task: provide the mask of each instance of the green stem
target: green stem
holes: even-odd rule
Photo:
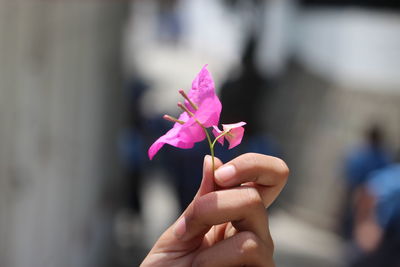
[[[204,130],[207,137],[207,138],[209,145],[212,158],[212,170],[215,171],[215,164],[214,147],[215,145],[218,140],[219,139],[227,134],[229,132],[223,132],[214,139],[214,141],[211,141],[211,138],[209,133],[207,129],[203,126],[202,125],[203,130]]]
[[[212,144],[213,148],[218,140],[219,139],[229,133],[227,132],[222,132],[221,134],[216,137]]]
[[[215,170],[215,164],[214,155],[214,151],[215,139],[213,143],[211,140],[211,138],[206,128],[202,126],[204,131],[205,131],[205,135],[206,134],[209,145],[212,158],[212,169],[214,173]]]
[[[201,126],[205,133],[208,141],[212,158],[212,167],[213,173],[215,170],[215,166],[214,151],[215,139],[213,143],[211,140],[211,138],[208,131],[207,132],[207,128],[202,125],[197,119],[195,119],[199,126]]]

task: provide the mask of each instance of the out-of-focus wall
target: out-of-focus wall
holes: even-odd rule
[[[264,112],[266,121],[274,135],[278,136],[285,152],[285,158],[290,166],[292,175],[285,189],[283,199],[288,202],[290,211],[315,225],[332,230],[338,229],[342,216],[343,205],[350,205],[345,197],[344,160],[349,148],[362,143],[365,130],[371,125],[375,123],[382,126],[385,131],[389,147],[394,150],[399,146],[400,126],[399,122],[400,112],[400,94],[356,89],[349,87],[342,87],[320,76],[306,70],[303,65],[293,65],[285,76],[285,80],[273,91]]]
[[[400,37],[398,33],[400,29],[400,17],[397,11],[386,11],[351,8],[344,9],[336,8],[309,8],[300,12],[293,30],[294,36],[293,50],[297,57],[306,64],[309,70],[339,84],[344,88],[352,89],[387,92],[399,92],[400,84]]]
[[[115,173],[116,157],[114,150],[119,98],[121,89],[120,54],[121,30],[124,20],[126,3],[114,1],[10,1],[0,1],[0,266],[8,267],[77,266],[100,266],[107,258],[104,245],[110,243],[111,219],[107,212],[107,198],[104,190],[110,184]]]
[[[266,102],[264,113],[266,122],[274,135],[278,137],[291,170],[292,175],[285,190],[291,211],[308,221],[328,229],[338,229],[342,217],[343,207],[351,205],[346,197],[346,186],[344,174],[344,163],[346,154],[350,149],[363,142],[366,129],[377,123],[385,133],[386,144],[393,152],[399,148],[400,143],[400,64],[399,32],[400,26],[400,18],[398,14],[378,10],[372,11],[354,8],[342,9],[336,8],[311,8],[299,10],[296,19],[297,23],[292,26],[293,37],[292,52],[295,62],[283,76],[279,84]]]

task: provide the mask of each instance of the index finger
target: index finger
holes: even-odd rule
[[[247,183],[253,183],[259,191],[265,205],[268,206],[274,201],[281,191],[286,183],[289,174],[289,170],[285,162],[278,158],[261,154],[253,153],[246,153],[234,159],[218,168],[215,172],[215,180],[218,185],[222,187],[231,187]]]

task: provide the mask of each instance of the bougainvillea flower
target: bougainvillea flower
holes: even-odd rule
[[[192,87],[188,94],[181,90],[179,92],[185,99],[184,103],[178,103],[178,106],[185,111],[176,119],[166,115],[163,117],[169,120],[175,121],[173,128],[154,142],[148,151],[149,158],[152,159],[157,152],[162,148],[165,143],[176,147],[185,149],[192,148],[196,142],[204,140],[206,136],[203,127],[207,128],[218,124],[222,107],[221,103],[216,94],[213,80],[210,74],[206,68],[206,64],[192,82]]]
[[[193,113],[195,118],[205,127],[207,128],[218,124],[221,111],[222,107],[221,103],[217,95],[216,95],[214,82],[207,68],[206,64],[195,78],[192,83],[192,87],[191,89],[185,98],[184,104],[189,111]],[[179,118],[179,120],[186,121],[189,116],[187,112],[183,112]],[[183,90],[178,91],[184,95]]]
[[[222,132],[217,126],[213,126],[213,133],[215,137],[217,137],[224,133],[226,133],[226,134],[218,139],[218,142],[222,144],[223,146],[224,142],[224,138],[226,138],[229,143],[229,149],[231,149],[235,147],[241,143],[244,133],[244,129],[245,128],[241,127],[247,124],[244,122],[238,122],[240,123],[228,124],[222,124],[223,128]]]

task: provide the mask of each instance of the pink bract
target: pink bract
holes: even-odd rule
[[[240,123],[228,124],[222,124],[223,128],[222,132],[217,126],[213,126],[213,133],[215,137],[217,137],[224,132],[228,133],[222,137],[221,136],[218,140],[219,143],[224,144],[224,138],[226,138],[229,143],[229,149],[231,149],[235,147],[241,143],[244,133],[244,129],[245,128],[241,127],[247,124],[244,122],[238,122]]]
[[[172,129],[155,141],[149,149],[147,154],[151,160],[157,152],[166,144],[185,149],[192,148],[196,142],[199,142],[205,139],[206,136],[203,127],[207,128],[218,124],[222,107],[221,103],[216,94],[215,89],[214,82],[207,68],[206,64],[192,82],[192,87],[188,94],[189,99],[197,106],[197,109],[193,108],[187,100],[185,100],[184,104],[189,111],[194,114],[194,117],[190,117],[185,111],[177,119],[185,123],[175,123]]]
[[[207,68],[206,64],[195,78],[192,83],[192,87],[188,94],[189,99],[193,102],[198,106],[198,110],[194,109],[186,99],[184,103],[187,108],[194,114],[196,119],[206,128],[210,127],[214,125],[218,125],[220,115],[222,107],[221,103],[217,95],[216,95],[214,82]],[[179,118],[179,120],[186,121],[189,117],[187,113],[183,112]]]

